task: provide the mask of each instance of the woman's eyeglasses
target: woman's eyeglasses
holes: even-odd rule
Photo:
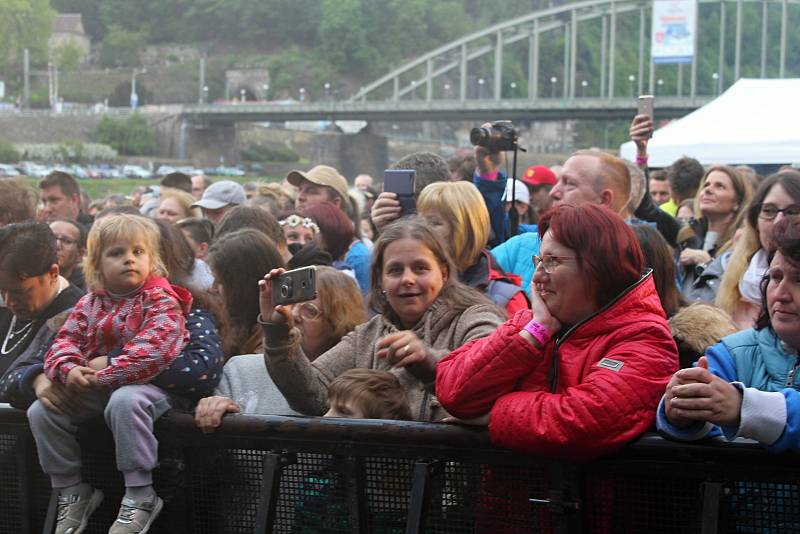
[[[772,220],[776,218],[779,213],[783,213],[785,217],[800,215],[800,206],[796,205],[792,205],[782,209],[773,204],[762,204],[759,213],[759,217],[766,220]]]
[[[297,305],[300,316],[305,320],[314,320],[320,317],[322,313],[320,309],[315,305],[311,302],[304,302]]]
[[[533,260],[534,266],[538,269],[540,265],[541,265],[545,273],[551,274],[554,269],[565,261],[568,260],[573,260],[578,259],[574,256],[561,256],[545,255],[541,257],[534,255]]]

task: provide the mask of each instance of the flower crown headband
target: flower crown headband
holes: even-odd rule
[[[317,234],[320,230],[317,224],[311,219],[307,217],[302,218],[296,214],[292,214],[286,218],[278,221],[281,226],[302,226],[306,228],[312,229]]]

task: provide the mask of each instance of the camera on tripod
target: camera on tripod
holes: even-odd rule
[[[482,146],[491,152],[510,151],[517,149],[518,136],[518,131],[514,126],[511,121],[495,121],[490,123],[490,127],[477,127],[472,129],[470,133],[470,141],[473,146]]]

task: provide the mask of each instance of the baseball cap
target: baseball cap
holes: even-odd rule
[[[546,166],[540,165],[534,165],[527,168],[522,176],[522,180],[526,183],[532,186],[543,185],[555,185],[557,182],[557,178],[554,172]]]
[[[238,205],[243,205],[246,200],[245,192],[241,185],[233,181],[227,180],[216,182],[206,188],[201,199],[192,205],[192,207],[199,207],[207,209],[218,209],[231,204]]]
[[[502,202],[511,202],[512,196],[512,186],[513,182],[516,182],[514,193],[514,198],[518,201],[526,204],[530,204],[530,197],[528,189],[522,181],[509,179],[506,182],[505,191],[502,198]]]
[[[296,187],[299,187],[303,179],[307,180],[315,184],[330,187],[336,191],[344,200],[348,199],[348,187],[346,179],[334,168],[326,165],[318,165],[305,172],[297,170],[292,170],[287,176],[287,181]]]

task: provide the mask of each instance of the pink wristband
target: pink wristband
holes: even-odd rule
[[[551,338],[551,334],[547,330],[542,324],[533,319],[524,326],[524,330],[536,339],[543,348],[547,342]]]
[[[638,156],[637,154],[636,160],[636,164],[641,166],[642,165],[646,165],[648,161],[648,157],[647,155],[643,156]]]

